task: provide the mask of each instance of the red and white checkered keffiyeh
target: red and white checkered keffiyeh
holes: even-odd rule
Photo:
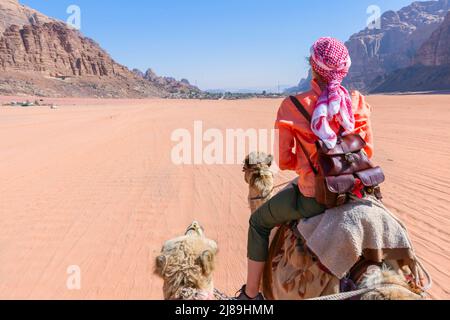
[[[335,147],[337,143],[337,135],[332,129],[329,122],[335,119],[345,130],[344,135],[352,133],[355,128],[355,119],[352,108],[352,101],[348,91],[341,84],[343,80],[347,75],[351,65],[351,59],[347,48],[340,40],[327,37],[318,39],[311,49],[311,63],[313,70],[323,78],[327,82],[327,87],[322,93],[319,98],[312,117],[312,129],[316,136],[320,138],[325,143],[327,147],[331,149]]]

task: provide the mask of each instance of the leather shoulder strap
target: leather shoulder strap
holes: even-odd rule
[[[307,111],[305,108],[296,97],[292,96],[290,96],[290,99],[292,102],[296,107],[300,113],[304,116],[306,120],[310,123],[312,122],[312,117]]]
[[[299,111],[305,118],[310,124],[312,122],[312,118],[311,116],[297,98],[293,96],[290,96],[290,98],[293,103]],[[315,167],[304,145],[303,145],[301,141],[298,141],[299,144],[313,172],[316,176],[320,173],[318,171]]]

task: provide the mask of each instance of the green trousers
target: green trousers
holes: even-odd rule
[[[299,190],[297,185],[291,185],[290,187],[282,191],[267,202],[251,215],[248,239],[248,258],[253,261],[260,262],[266,262],[268,257],[270,232],[277,226],[302,219],[314,217],[325,212],[326,208],[318,203],[314,198],[308,198],[302,195]]]

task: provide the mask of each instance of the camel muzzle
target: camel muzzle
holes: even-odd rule
[[[197,221],[194,221],[188,228],[186,231],[185,235],[188,236],[198,236],[203,237],[204,235],[204,230],[201,226]]]

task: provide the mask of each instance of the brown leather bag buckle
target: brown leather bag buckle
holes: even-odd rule
[[[352,153],[347,153],[346,155],[345,153],[345,158],[347,162],[352,163],[356,162],[357,160],[356,156]]]
[[[339,194],[337,198],[336,205],[338,207],[343,205],[347,203],[348,198],[347,194]]]

